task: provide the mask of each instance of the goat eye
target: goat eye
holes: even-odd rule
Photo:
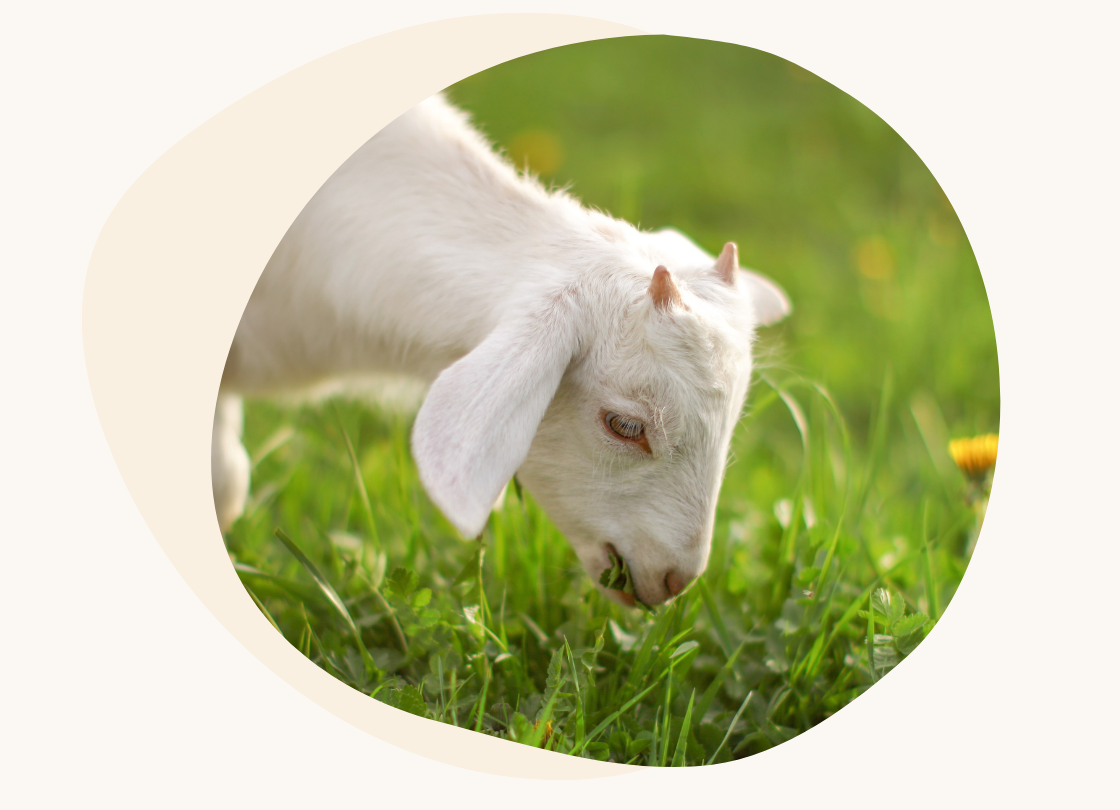
[[[639,421],[628,418],[616,413],[610,412],[605,415],[604,419],[605,423],[610,430],[621,438],[633,441],[641,439],[644,433],[644,425]]]

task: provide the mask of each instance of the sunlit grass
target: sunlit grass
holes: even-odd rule
[[[652,617],[602,599],[562,538],[526,493],[512,492],[479,541],[461,541],[424,495],[407,452],[408,422],[356,402],[339,401],[291,410],[255,403],[248,410],[250,452],[288,436],[253,470],[258,491],[273,492],[233,527],[228,544],[245,585],[287,639],[334,676],[391,704],[423,716],[574,754],[654,765],[718,762],[766,749],[816,724],[848,703],[914,649],[953,594],[967,561],[963,553],[977,516],[965,498],[925,496],[920,481],[937,473],[918,437],[911,437],[914,487],[906,501],[917,508],[901,522],[884,501],[901,471],[883,469],[886,445],[907,439],[890,425],[903,417],[885,388],[867,447],[853,447],[849,431],[824,388],[793,379],[757,383],[752,407],[738,429],[708,570],[686,593]],[[802,448],[795,470],[775,463],[791,440]],[[744,497],[751,485],[781,496],[768,503]],[[965,486],[959,475],[940,488],[951,493]],[[274,536],[279,527],[306,561]]]

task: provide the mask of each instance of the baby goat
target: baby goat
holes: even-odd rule
[[[652,606],[676,595],[705,568],[729,442],[745,398],[751,374],[751,346],[756,326],[773,323],[789,313],[788,299],[771,281],[739,269],[736,248],[729,242],[716,260],[674,230],[644,233],[519,174],[472,128],[464,114],[437,95],[417,106],[370,139],[333,174],[297,217],[268,263],[243,314],[225,367],[215,417],[212,452],[214,498],[221,528],[226,529],[244,508],[249,482],[249,461],[241,442],[241,398],[302,389],[330,378],[407,373],[430,385],[412,431],[412,453],[429,497],[466,538],[481,534],[495,500],[515,473],[568,539],[593,579],[611,565],[610,548],[630,565],[637,598]]]

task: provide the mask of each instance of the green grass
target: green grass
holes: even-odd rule
[[[462,541],[422,491],[407,445],[411,418],[348,399],[301,406],[248,403],[245,442],[254,459],[252,502],[226,539],[243,584],[278,631],[326,671],[382,701],[422,716],[570,754],[648,765],[697,765],[747,756],[783,742],[842,709],[911,652],[942,614],[960,583],[979,528],[987,486],[966,480],[947,457],[947,439],[998,429],[998,372],[990,312],[974,257],[952,209],[924,165],[887,125],[839,90],[773,56],[735,46],[657,37],[590,43],[527,57],[472,77],[450,91],[496,141],[583,200],[648,227],[675,225],[715,252],[728,238],[739,242],[743,262],[778,279],[796,304],[792,319],[762,336],[760,369],[733,443],[707,571],[683,596],[651,615],[606,602],[530,494],[511,489],[480,541]]]

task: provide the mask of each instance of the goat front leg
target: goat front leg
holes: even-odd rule
[[[241,442],[243,419],[241,398],[235,395],[219,393],[213,427],[211,456],[213,497],[220,529],[224,534],[244,510],[250,483],[250,457]]]

